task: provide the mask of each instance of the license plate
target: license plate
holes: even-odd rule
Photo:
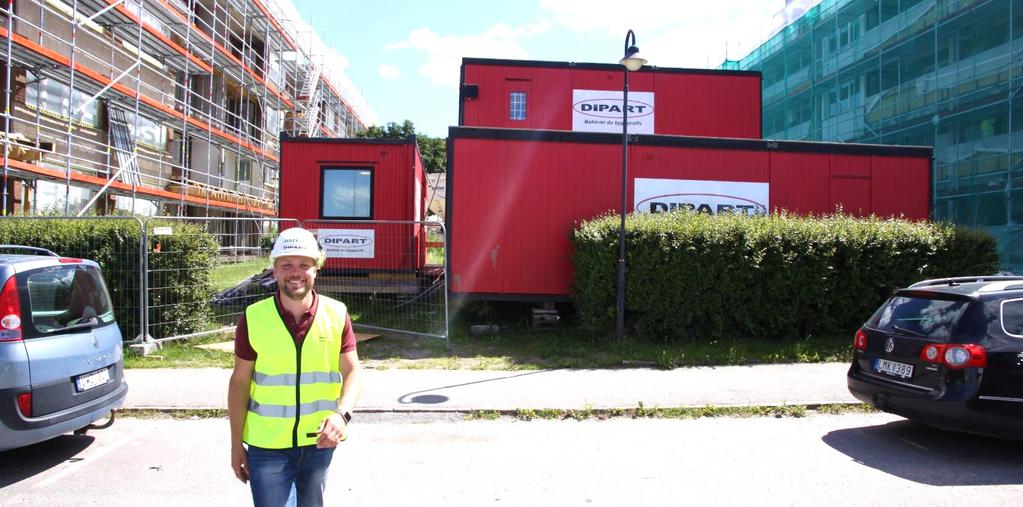
[[[907,379],[912,376],[914,366],[912,365],[878,358],[875,363],[875,370],[878,372],[897,377]]]
[[[81,375],[75,380],[78,391],[83,392],[103,385],[110,381],[110,377],[109,370],[105,368],[103,369]]]

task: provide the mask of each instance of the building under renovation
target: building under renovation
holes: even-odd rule
[[[5,112],[0,140],[4,149],[2,208],[4,214],[111,212],[119,210],[146,215],[213,217],[260,217],[277,215],[279,135],[347,137],[366,126],[362,109],[302,40],[307,39],[272,0],[17,0],[0,12],[0,54]]]
[[[1023,273],[1023,39],[1023,0],[822,0],[741,60],[724,62],[723,68],[762,71],[763,131],[764,138],[934,146],[932,193],[933,218],[985,229],[998,239],[1003,268]]]

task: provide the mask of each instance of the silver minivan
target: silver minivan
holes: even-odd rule
[[[113,419],[113,411],[121,406],[127,393],[127,385],[124,380],[122,338],[99,266],[91,260],[61,257],[47,250],[22,246],[0,245],[0,451],[36,443],[70,432],[82,432],[88,429],[107,426]],[[106,419],[108,424],[96,426],[95,422]]]

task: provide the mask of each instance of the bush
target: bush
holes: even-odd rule
[[[219,245],[213,235],[208,233],[204,226],[181,221],[150,220],[148,224],[151,232],[153,227],[169,227],[174,232],[170,235],[148,236],[149,246],[148,253],[149,332],[153,337],[160,338],[193,333],[205,330],[213,314],[211,304],[215,291],[211,275],[216,264]],[[160,246],[158,254],[154,252],[157,242]]]
[[[116,318],[124,338],[130,340],[141,332],[139,297],[141,292],[140,275],[145,268],[140,256],[142,223],[133,217],[92,217],[84,219],[69,219],[65,217],[44,216],[40,217],[15,217],[0,219],[0,244],[18,244],[45,248],[63,256],[92,259],[99,264],[112,299]],[[150,327],[150,335],[162,337],[201,331],[210,312],[209,302],[214,292],[210,277],[217,249],[216,241],[197,226],[178,222],[172,224],[153,221],[154,225],[173,225],[173,235],[150,237],[147,252],[152,251],[159,239],[161,255],[147,255],[149,264],[147,283],[150,289],[150,309],[149,322],[160,324]]]
[[[712,339],[752,336],[775,339],[851,333],[896,289],[924,278],[995,272],[998,265],[995,240],[987,233],[939,224],[875,218],[859,219],[839,214],[816,217],[800,217],[784,214],[753,218],[740,215],[712,215],[678,212],[630,216],[627,227],[626,324],[630,334],[650,340]],[[619,216],[609,215],[583,223],[573,232],[574,292],[581,325],[589,332],[607,333],[614,325],[616,306],[616,274]]]

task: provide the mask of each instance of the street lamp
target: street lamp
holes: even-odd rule
[[[630,29],[626,34],[624,55],[619,63],[625,67],[624,77],[622,111],[623,115],[623,139],[621,183],[621,196],[619,242],[619,255],[617,273],[617,302],[616,325],[616,339],[619,346],[624,344],[625,285],[625,223],[627,211],[627,177],[628,155],[628,107],[629,73],[638,70],[648,62],[640,55],[638,48],[635,44],[635,33]]]

